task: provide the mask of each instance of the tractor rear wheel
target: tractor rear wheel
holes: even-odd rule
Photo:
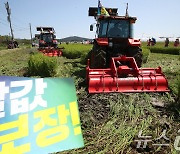
[[[100,48],[96,45],[94,45],[92,50],[89,52],[91,52],[90,55],[90,68],[105,68],[106,66],[106,52]]]
[[[138,47],[132,47],[130,48],[129,49],[129,55],[127,56],[133,57],[134,57],[134,58],[136,62],[138,67],[141,67],[142,63],[142,49]]]

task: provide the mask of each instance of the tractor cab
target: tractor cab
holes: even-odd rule
[[[99,45],[103,42],[107,42],[105,43],[108,44],[109,50],[113,51],[114,54],[119,53],[119,49],[122,49],[120,50],[125,53],[122,54],[125,54],[128,47],[132,45],[133,42],[133,46],[138,45],[136,46],[140,46],[140,41],[138,40],[133,39],[133,26],[136,20],[136,17],[115,16],[106,17],[102,16],[100,16],[97,21],[97,29],[96,34],[97,32],[97,36],[96,40]]]
[[[97,21],[96,26],[96,36],[94,40],[93,48],[90,54],[92,58],[89,59],[91,59],[90,66],[93,68],[106,68],[110,66],[110,61],[112,57],[117,57],[125,55],[126,56],[130,57],[134,57],[138,65],[138,67],[141,67],[142,61],[142,51],[140,47],[141,43],[139,39],[133,39],[133,24],[136,22],[137,18],[135,17],[131,17],[127,15],[123,16],[118,16],[117,12],[118,8],[106,8],[106,9],[109,14],[108,16],[101,15],[97,15],[98,9],[99,8],[94,8],[90,7],[89,10],[89,16],[94,16],[95,20]],[[93,25],[91,25],[89,30],[93,31]],[[99,58],[99,55],[103,55],[101,56]]]
[[[51,33],[42,33],[40,36],[40,40],[42,40],[46,42],[47,44],[52,42],[55,38],[53,34]]]
[[[136,17],[131,17],[128,15],[127,6],[125,16],[117,16],[117,9],[103,8],[99,0],[98,8],[89,8],[89,16],[94,16],[97,22],[96,25],[96,36],[93,42],[93,46],[92,50],[88,53],[88,61],[86,69],[86,74],[88,85],[88,89],[89,93],[100,93],[123,92],[169,92],[168,83],[160,67],[156,68],[140,68],[142,63],[142,50],[140,47],[141,43],[139,39],[133,39],[133,25],[136,21]],[[91,25],[89,30],[93,30],[93,25]],[[99,13],[100,6],[103,13]],[[98,14],[103,14],[103,16]]]
[[[54,28],[50,27],[37,27],[37,31],[40,31],[39,38],[39,47],[53,47],[57,48],[57,42],[56,37],[54,33],[55,33]]]
[[[100,16],[102,17],[99,17],[97,25],[97,33],[98,38],[129,38],[133,38],[133,22],[134,24],[136,20],[135,16],[134,18],[132,17],[128,18],[122,17],[106,17]]]

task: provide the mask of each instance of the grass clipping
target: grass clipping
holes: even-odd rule
[[[169,54],[176,55],[180,55],[180,48],[169,47],[165,48],[159,47],[150,47],[150,51],[153,53]]]
[[[143,63],[147,63],[150,52],[151,51],[147,48],[143,48],[142,50],[143,52],[142,61]]]
[[[56,75],[57,74],[57,70],[58,66],[57,59],[56,57],[52,57],[44,56],[44,55],[40,53],[36,53],[32,55],[31,55],[29,60],[28,63],[28,75],[33,76],[48,77],[52,77]]]

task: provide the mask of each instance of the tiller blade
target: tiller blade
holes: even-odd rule
[[[155,68],[157,69],[149,68],[138,68],[134,58],[132,57],[127,57],[123,56],[121,57],[115,57],[111,59],[110,68],[104,69],[91,69],[89,66],[89,59],[88,61],[88,65],[86,69],[87,75],[87,79],[89,87],[88,88],[89,93],[101,93],[120,92],[166,92],[170,91],[168,88],[168,84],[167,80],[165,76],[162,72],[161,67]]]
[[[43,53],[43,54],[51,57],[56,56],[60,57],[61,55],[62,57],[62,51],[63,47],[62,49],[60,48],[46,47],[44,48],[39,48],[38,50]]]

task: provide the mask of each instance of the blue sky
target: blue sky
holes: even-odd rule
[[[11,18],[13,26],[15,38],[30,38],[29,23],[32,25],[33,37],[36,32],[36,26],[50,26],[54,27],[56,32],[57,38],[62,38],[70,36],[78,36],[90,38],[94,38],[94,32],[90,32],[89,29],[90,24],[94,23],[95,21],[93,17],[88,17],[88,8],[91,6],[97,6],[97,0],[8,0],[11,10],[12,14]],[[180,35],[180,0],[116,0],[100,0],[104,7],[117,7],[119,15],[124,15],[127,1],[129,4],[129,16],[136,16],[138,20],[137,21],[134,27],[134,37],[139,39],[150,37],[170,36],[179,37]],[[6,10],[4,4],[7,0],[0,0],[0,35],[8,35],[10,31],[8,22],[7,21],[7,17]]]

